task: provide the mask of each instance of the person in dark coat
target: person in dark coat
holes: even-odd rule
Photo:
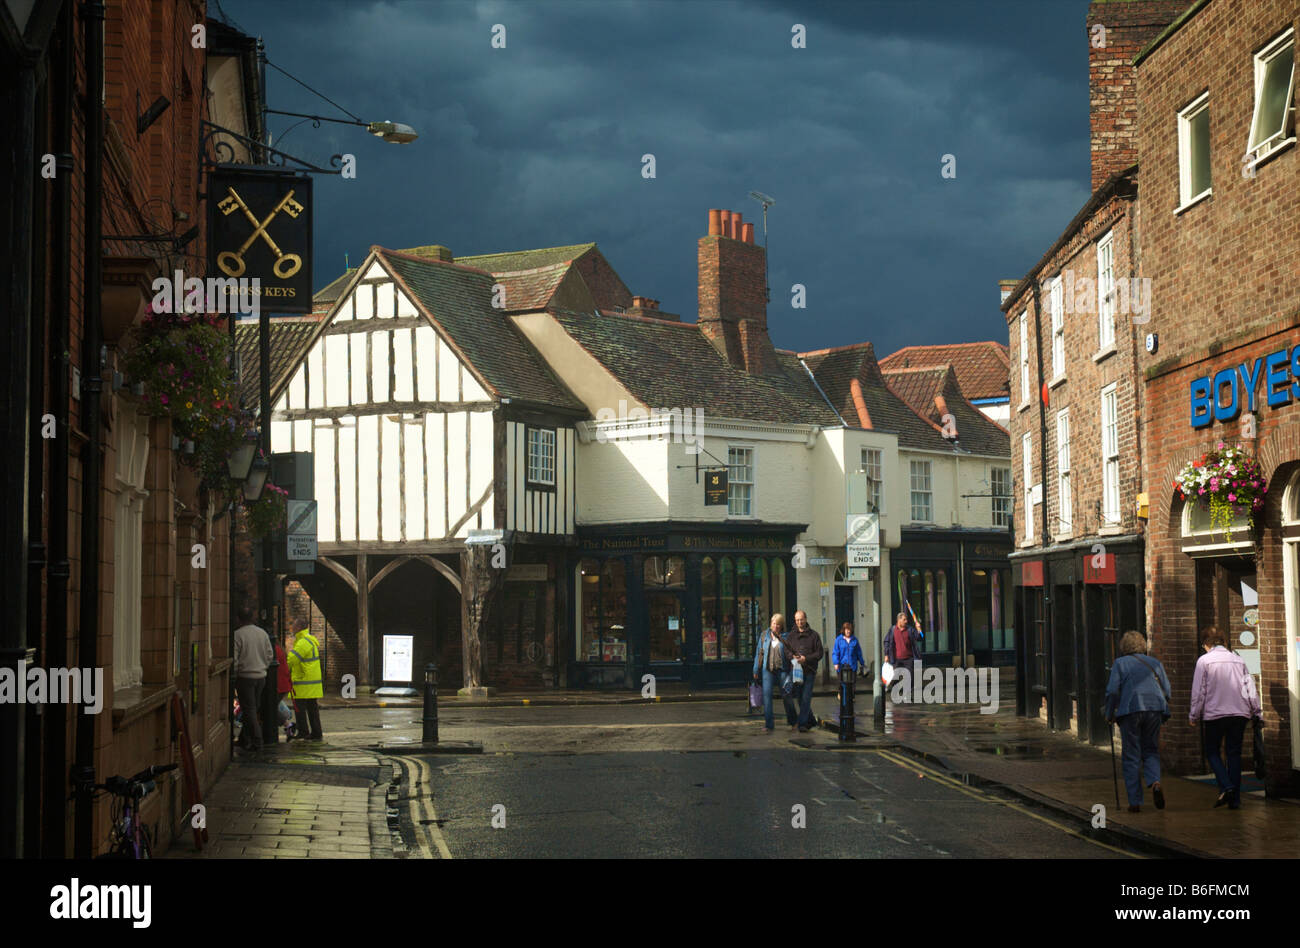
[[[806,614],[802,609],[794,614],[795,627],[786,635],[786,644],[793,654],[792,660],[801,663],[803,674],[802,686],[797,683],[795,687],[799,695],[799,707],[798,730],[804,732],[811,730],[815,723],[811,707],[811,703],[817,666],[825,654],[824,646],[818,633],[810,627]]]
[[[885,660],[897,669],[902,663],[921,662],[921,648],[922,636],[919,630],[911,623],[907,614],[901,611],[896,617],[896,622],[885,635],[883,646]],[[911,666],[918,671],[919,666]]]

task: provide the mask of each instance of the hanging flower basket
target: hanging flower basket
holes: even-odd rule
[[[267,481],[260,499],[253,502],[245,502],[248,529],[251,536],[260,539],[285,529],[286,522],[288,491]]]
[[[158,313],[149,308],[141,325],[133,331],[133,345],[124,362],[134,391],[143,391],[141,409],[148,415],[171,418],[175,437],[192,445],[179,459],[197,469],[204,484],[233,499],[240,486],[229,477],[225,460],[245,441],[254,426],[251,415],[239,405],[236,381],[231,372],[231,347],[224,316],[216,314]]]
[[[1205,453],[1198,461],[1187,464],[1174,480],[1173,486],[1180,498],[1200,503],[1210,511],[1212,532],[1222,531],[1225,542],[1229,540],[1233,520],[1243,514],[1253,532],[1256,513],[1262,509],[1267,491],[1267,480],[1258,461],[1239,445],[1230,447],[1219,441],[1216,448]]]

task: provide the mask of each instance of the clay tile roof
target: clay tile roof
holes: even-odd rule
[[[344,273],[313,295],[313,304],[332,303],[338,298],[349,279],[356,272],[356,268],[347,268]]]
[[[1009,397],[1009,351],[1007,346],[994,341],[971,343],[906,347],[880,360],[881,370],[888,371],[895,369],[952,366],[962,393],[968,399],[1000,398]]]
[[[650,408],[699,408],[708,416],[794,424],[811,424],[838,428],[841,422],[816,389],[793,353],[777,351],[778,370],[757,377],[727,363],[694,323],[685,323],[611,312],[595,321],[585,314],[553,307],[550,314],[576,342],[607,368],[633,396]]]
[[[596,246],[595,242],[561,247],[547,248],[515,252],[507,252],[460,257],[456,258],[456,262],[475,267],[494,273],[505,273],[527,270],[569,262],[581,256]]]
[[[560,283],[569,272],[569,261],[517,272],[492,271],[504,290],[504,312],[509,313],[531,312],[546,309]]]
[[[306,353],[309,343],[320,323],[320,319],[313,315],[292,317],[274,317],[270,321],[271,367],[271,387],[274,392]],[[257,319],[235,321],[235,346],[241,364],[240,390],[245,406],[255,411],[260,411],[260,373],[259,324]]]
[[[888,387],[924,421],[942,439],[943,418],[935,403],[935,396],[942,396],[957,431],[959,447],[974,454],[1010,457],[1010,436],[1006,429],[992,421],[967,400],[957,382],[955,371],[951,365],[885,371],[883,375]]]
[[[873,429],[896,433],[900,446],[933,449],[941,447],[943,443],[937,432],[916,415],[885,383],[876,359],[870,342],[803,353],[799,355],[814,373],[818,383],[850,427],[860,427],[860,422],[851,391],[851,381],[856,378],[861,386]]]
[[[377,257],[389,267],[472,366],[501,397],[581,411],[585,407],[555,376],[502,310],[492,307],[492,286],[496,279],[492,274],[464,265],[405,255],[399,252],[376,248]]]

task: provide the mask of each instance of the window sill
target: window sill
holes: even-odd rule
[[[1266,155],[1256,160],[1252,167],[1256,169],[1269,162],[1276,156],[1285,152],[1295,146],[1298,137],[1293,136],[1281,142]]]
[[[1121,535],[1124,531],[1123,525],[1110,525],[1100,527],[1097,532],[1099,536],[1110,536]]]
[[[1027,400],[1021,403],[1017,408],[1017,412],[1022,412],[1026,410],[1030,407],[1030,402]]]
[[[164,685],[148,684],[114,691],[113,698],[112,724],[115,731],[120,730],[152,712],[165,706],[177,689],[173,682]]]
[[[1212,196],[1212,188],[1192,198],[1184,204],[1183,204],[1173,210],[1175,216],[1180,215],[1187,210]]]
[[[1067,376],[1063,373],[1048,383],[1049,389],[1054,389],[1067,381]]]
[[[1053,537],[1053,541],[1057,543],[1071,541],[1074,537],[1073,532],[1067,532],[1065,533],[1058,534]]]
[[[1117,352],[1117,344],[1113,342],[1104,349],[1099,350],[1091,357],[1094,363],[1099,363]]]
[[[1022,549],[1033,548],[1036,544],[1035,540],[1030,539],[1028,540],[1022,540],[1017,543],[1017,548]]]

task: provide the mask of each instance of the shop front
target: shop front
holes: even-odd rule
[[[657,681],[678,681],[697,687],[744,685],[750,678],[758,638],[777,611],[789,618],[796,607],[796,586],[790,551],[804,525],[709,528],[703,525],[650,524],[639,527],[622,525],[615,531],[580,528],[577,551],[570,564],[574,592],[569,621],[574,637],[567,678],[570,688],[615,687],[641,690],[643,675],[654,675]]]
[[[903,529],[901,547],[892,554],[892,609],[884,621],[888,624],[909,605],[925,634],[923,650],[925,661],[942,666],[961,664],[963,654],[975,666],[1014,665],[1015,649],[1009,538],[1005,530],[985,531],[943,531]]]
[[[1192,354],[1148,374],[1147,391],[1154,422],[1181,436],[1154,442],[1150,460],[1151,514],[1150,564],[1153,587],[1149,603],[1154,651],[1166,665],[1175,691],[1175,718],[1187,714],[1187,694],[1200,652],[1199,635],[1213,624],[1252,672],[1263,709],[1264,737],[1269,767],[1267,787],[1272,794],[1294,794],[1300,787],[1295,761],[1300,760],[1300,738],[1293,724],[1300,709],[1300,424],[1300,354],[1295,325],[1281,325],[1275,333]],[[1183,772],[1205,772],[1198,732],[1185,728],[1170,736],[1167,753],[1173,766]],[[1247,497],[1263,492],[1258,508],[1230,504],[1206,478],[1224,474],[1230,490],[1240,464],[1252,472]],[[1243,771],[1253,770],[1249,739],[1245,747]]]

